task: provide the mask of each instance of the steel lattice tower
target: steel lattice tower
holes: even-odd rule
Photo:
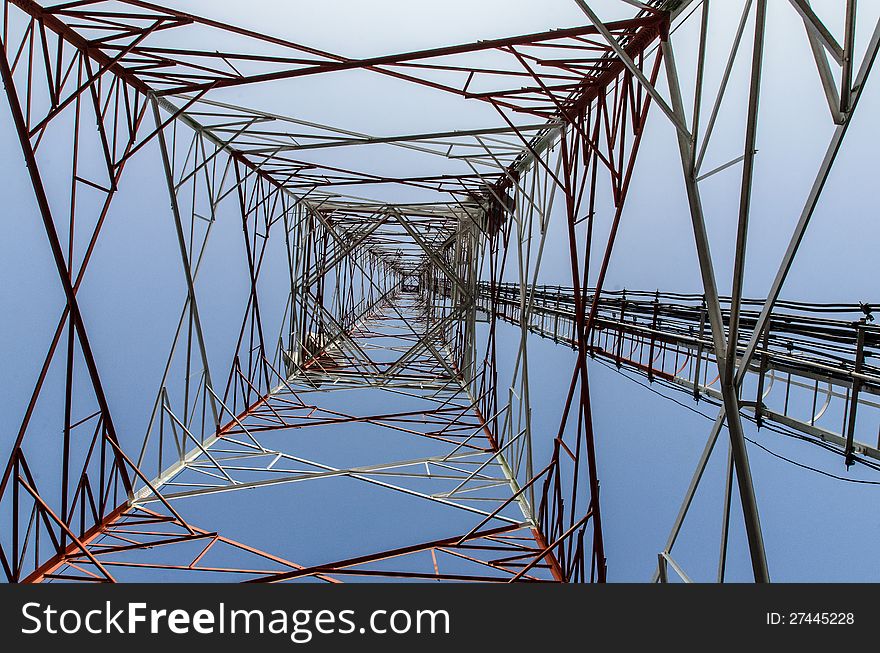
[[[765,47],[770,39],[766,0],[743,0],[740,23],[726,27],[731,49],[713,47],[712,0],[619,0],[627,19],[604,20],[582,0],[583,26],[357,60],[142,0],[86,0],[54,4],[4,0],[0,67],[11,116],[35,200],[26,220],[40,220],[62,294],[45,351],[30,352],[34,376],[15,380],[33,388],[18,414],[6,417],[3,444],[8,453],[0,486],[0,560],[8,582],[198,579],[250,581],[381,579],[604,582],[607,576],[596,446],[589,371],[594,359],[719,405],[718,415],[657,568],[655,579],[689,578],[671,554],[710,457],[720,442],[729,441],[719,580],[723,580],[732,498],[741,504],[755,581],[770,580],[743,425],[745,419],[798,434],[844,456],[847,464],[880,462],[876,430],[880,335],[867,306],[782,302],[781,291],[854,115],[880,44],[880,21],[865,44],[856,43],[862,12],[853,0],[839,3],[843,33],[829,29],[807,0],[790,0],[812,53],[816,82],[827,99],[832,136],[766,298],[744,300],[743,289]],[[175,324],[150,381],[154,392],[131,405],[105,379],[138,343],[114,340],[114,359],[96,353],[96,341],[109,336],[87,295],[96,279],[89,267],[114,225],[114,199],[147,166],[153,172],[140,192],[170,205],[175,280],[157,279],[176,300],[156,309]],[[701,278],[701,294],[610,292],[604,286],[634,174],[637,158],[649,118],[674,126]],[[356,70],[488,108],[497,122],[485,128],[377,136],[303,120],[260,104],[270,95],[291,94],[301,79]],[[345,554],[302,560],[296,548],[228,532],[236,516],[201,512],[199,501],[245,495],[253,512],[270,520],[293,488],[339,482],[393,513],[398,498],[424,503],[424,516],[379,548],[357,541],[337,543]],[[742,152],[712,171],[703,165],[739,52],[750,65]],[[733,166],[738,177],[736,242],[710,243],[700,183]],[[529,337],[542,334],[575,351],[565,396],[549,397],[530,384]],[[391,148],[445,167],[440,172],[388,175],[378,155],[373,165],[351,170],[343,153],[353,148]],[[563,255],[570,280],[563,287],[541,284],[542,260]],[[733,248],[732,288],[719,289],[713,251]],[[704,73],[710,58],[726,61],[720,83],[709,86]],[[688,25],[700,37],[673,54],[677,28]],[[813,393],[802,415],[788,404],[792,389]],[[533,427],[533,407],[553,413],[553,429]],[[544,249],[551,222],[563,233],[562,247]],[[594,215],[611,211],[610,231],[594,231]]]

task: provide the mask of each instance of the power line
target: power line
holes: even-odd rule
[[[865,479],[853,479],[834,474],[805,464],[789,458],[771,450],[753,439],[747,437],[744,439],[767,453],[779,459],[801,468],[838,480],[851,483],[867,485],[880,485],[880,481],[873,481]],[[663,393],[625,372],[617,369],[608,363],[599,359],[592,359],[596,362],[612,371],[617,372],[623,377],[660,397],[686,409],[710,421],[716,421],[713,417],[668,395]],[[795,434],[786,432],[782,429],[767,426],[768,429],[779,434],[789,436],[810,444],[822,444]],[[856,461],[876,470],[875,466],[857,457]],[[827,447],[821,447],[837,455],[837,450]],[[755,422],[751,417],[744,415],[745,419]]]

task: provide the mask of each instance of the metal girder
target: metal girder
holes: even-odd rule
[[[860,463],[880,455],[862,434],[856,415],[877,408],[876,329],[863,318],[854,332],[823,319],[778,317],[779,295],[880,48],[880,24],[857,65],[855,1],[842,7],[844,33],[835,37],[805,0],[790,0],[804,30],[835,125],[834,135],[765,302],[743,299],[753,179],[757,173],[766,0],[746,0],[706,127],[701,127],[711,8],[702,2],[692,107],[686,107],[671,35],[697,11],[693,2],[621,0],[633,17],[603,23],[589,3],[575,0],[592,24],[436,48],[356,59],[141,0],[46,5],[30,0],[4,0],[0,67],[12,118],[65,302],[5,468],[0,496],[11,529],[0,542],[0,561],[10,582],[148,580],[150,573],[211,575],[260,582],[345,578],[576,582],[608,580],[596,446],[607,434],[594,431],[589,368],[594,358],[723,405],[657,567],[658,578],[691,579],[671,553],[723,426],[731,432],[717,580],[725,580],[734,472],[757,581],[769,580],[742,419],[798,431]],[[150,416],[142,441],[122,422],[104,380],[116,363],[91,349],[103,308],[77,299],[112,204],[128,162],[136,157],[160,173],[168,194],[173,247],[183,282],[161,292],[178,297],[166,352],[148,352],[159,361],[155,396],[130,398]],[[674,125],[704,292],[699,300],[619,297],[604,290],[625,210],[652,104]],[[324,484],[352,499],[393,496],[417,506],[406,541],[382,551],[355,550],[306,566],[298,550],[276,555],[221,534],[228,523],[201,529],[199,504],[215,495],[256,497],[245,517],[279,513],[271,493]],[[232,102],[223,91],[265,84],[288,94],[302,78],[358,70],[494,109],[497,124],[429,128],[401,134],[370,134]],[[742,164],[731,298],[719,295],[699,183]],[[753,6],[755,22],[742,154],[700,175]],[[575,349],[567,394],[548,398],[531,386],[530,333],[551,337]],[[355,169],[345,162],[348,148],[404,152],[433,166],[390,173],[373,163]],[[61,405],[57,456],[35,455],[43,405]],[[770,402],[781,387],[810,390],[814,404],[806,418]],[[553,291],[538,286],[547,256],[563,259],[571,281]],[[448,536],[418,532],[428,518],[448,520]],[[363,437],[382,458],[346,459]],[[338,444],[308,456],[301,437]],[[823,422],[838,404],[846,406],[840,429]],[[539,401],[552,423],[536,428],[532,411]],[[754,402],[744,394],[743,381],[759,377]],[[520,327],[513,342],[502,333],[502,320]],[[554,252],[549,230],[558,230],[567,245]],[[612,206],[607,234],[595,218]],[[809,355],[781,348],[783,337]],[[369,397],[348,407],[347,396]],[[832,357],[815,356],[816,342]],[[657,84],[664,70],[669,94]]]

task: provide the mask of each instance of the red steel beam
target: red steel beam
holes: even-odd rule
[[[182,90],[193,91],[352,69],[374,69],[378,66],[398,64],[423,59],[538,43],[573,36],[595,35],[599,32],[591,26],[531,34],[522,36],[357,60],[347,60],[328,53],[314,52],[338,60],[305,68],[252,76],[247,78],[220,80],[186,87]],[[53,14],[31,0],[8,0],[96,62],[105,70],[120,78],[133,88],[147,95],[169,93],[174,91],[155,92],[148,84],[91,43]],[[668,29],[668,15],[659,15],[606,24],[610,30],[637,29],[626,48],[628,54],[634,57]],[[610,58],[608,67],[599,77],[584,85],[581,93],[559,110],[563,118],[570,122],[572,114],[583,110],[625,71],[623,64],[618,58]],[[280,190],[286,187],[247,158],[246,154],[226,145],[230,157]],[[85,533],[82,542],[90,542],[125,513],[128,507],[127,501],[115,509]],[[43,564],[29,576],[26,582],[42,578],[56,570],[77,547],[73,545]],[[269,399],[267,393],[217,432],[221,435]],[[4,79],[13,104],[17,106],[11,74],[4,60],[3,65]],[[162,8],[171,14],[225,29],[237,30],[228,26]],[[68,292],[68,301],[77,327],[82,328],[73,292]],[[550,552],[548,558],[555,579],[565,580],[559,564]],[[549,548],[540,529],[534,529],[533,534],[541,550]],[[21,118],[17,123],[27,158],[26,126]],[[38,177],[33,178],[42,210],[49,206],[40,200],[41,182]],[[497,450],[497,443],[478,411],[484,430]],[[131,490],[124,464],[119,464],[127,490]],[[511,182],[505,174],[499,182],[500,188],[506,188]],[[28,159],[32,178],[36,173],[36,161]],[[130,2],[136,6],[159,8],[148,3]],[[109,411],[105,411],[105,418],[112,434]]]

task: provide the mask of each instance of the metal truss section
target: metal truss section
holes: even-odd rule
[[[743,299],[765,43],[772,37],[765,0],[740,0],[740,22],[717,28],[718,2],[683,0],[573,2],[584,20],[564,28],[364,58],[348,57],[293,40],[296,35],[262,33],[145,0],[80,0],[62,3],[2,0],[0,70],[9,108],[7,129],[21,149],[28,185],[14,219],[39,226],[51,266],[14,291],[50,306],[34,320],[32,352],[13,352],[2,382],[27,389],[24,400],[11,392],[2,445],[8,454],[0,486],[0,562],[7,582],[216,580],[245,582],[387,580],[604,582],[609,580],[596,445],[605,436],[594,428],[589,369],[601,359],[720,405],[716,422],[657,568],[657,579],[689,578],[671,552],[724,425],[729,435],[725,524],[737,489],[754,579],[770,579],[741,417],[793,430],[844,454],[847,464],[875,458],[878,328],[868,322],[871,310],[780,301],[780,295],[850,125],[880,46],[880,28],[854,0],[841,3],[841,33],[806,0],[791,0],[828,113],[830,140],[765,300]],[[699,295],[612,293],[604,289],[635,178],[659,173],[640,153],[651,115],[672,129],[697,257],[702,291]],[[479,110],[480,123],[433,116],[435,123],[411,133],[372,133],[302,118],[289,100],[309,78],[343,79],[356,72]],[[751,52],[742,152],[715,152],[713,137],[740,50]],[[722,171],[737,172],[735,242],[711,243],[700,184]],[[566,342],[573,350],[559,397],[532,387],[534,332]],[[719,291],[713,248],[733,246],[730,296]],[[716,89],[705,79],[716,39],[726,45]],[[146,279],[139,293],[111,291],[122,278]],[[728,543],[724,530],[718,580],[723,580]],[[677,57],[696,68],[681,75]],[[132,319],[143,333],[131,342]]]
[[[750,362],[740,395],[740,404],[745,414],[760,426],[767,419],[831,445],[851,464],[857,455],[880,461],[878,418],[880,387],[880,369],[874,364],[880,344],[880,328],[874,325],[869,305],[824,305],[779,301],[770,316],[761,343]],[[702,398],[721,399],[718,371],[703,296],[629,291],[604,291],[590,337],[589,354],[638,373],[650,380],[689,392],[697,402]],[[482,283],[477,307],[515,324],[526,322],[530,331],[560,343],[575,347],[573,302],[571,288],[541,286],[528,289],[525,301],[528,313],[523,317],[520,286],[512,284],[493,287]],[[755,323],[762,300],[743,299],[740,323],[748,329]],[[722,297],[724,324],[730,324],[729,297]],[[748,342],[742,337],[737,345],[740,359]]]

